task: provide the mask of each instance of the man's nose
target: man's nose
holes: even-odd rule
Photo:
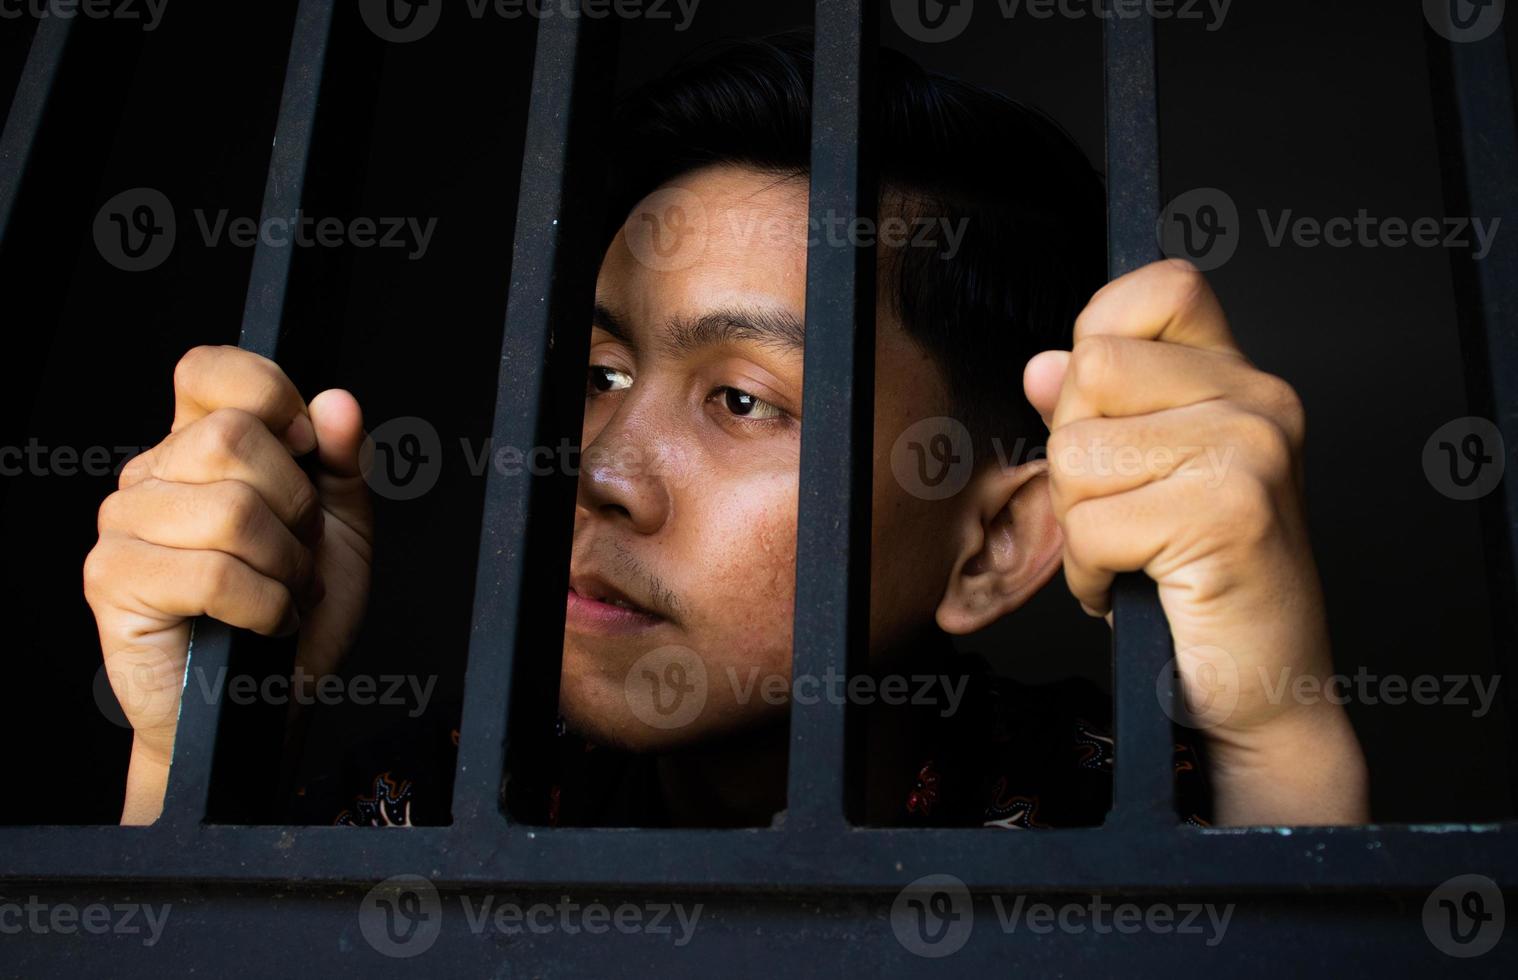
[[[670,487],[667,470],[670,448],[661,444],[647,421],[633,418],[618,418],[613,420],[583,449],[577,496],[577,520],[592,517],[612,521],[624,521],[637,533],[654,534],[663,528],[671,511]]]

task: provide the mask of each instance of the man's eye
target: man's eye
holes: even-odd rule
[[[726,409],[733,415],[754,420],[765,420],[784,417],[784,412],[775,406],[749,393],[733,387],[723,387],[716,392],[723,397]]]
[[[630,374],[604,365],[592,365],[589,370],[588,380],[590,390],[596,393],[601,393],[625,389],[631,386],[632,378]]]

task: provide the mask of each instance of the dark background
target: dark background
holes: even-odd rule
[[[168,432],[173,364],[193,344],[236,342],[252,250],[200,242],[193,210],[258,216],[294,9],[292,0],[171,6],[151,34],[128,22],[81,20],[0,260],[8,383],[0,387],[0,445],[149,447]],[[411,45],[386,44],[367,32],[353,3],[340,3],[305,208],[308,215],[437,217],[437,231],[422,261],[385,249],[298,249],[288,317],[289,369],[306,394],[339,384],[357,393],[371,426],[400,415],[427,418],[449,449],[487,439],[504,313],[534,22],[469,18],[451,3],[433,35]],[[1422,445],[1439,425],[1469,413],[1459,353],[1448,254],[1439,249],[1270,248],[1252,219],[1236,257],[1210,276],[1249,355],[1298,387],[1311,419],[1307,465],[1311,519],[1341,672],[1497,675],[1477,507],[1438,494],[1422,474]],[[1161,24],[1165,197],[1207,186],[1225,189],[1244,212],[1420,217],[1444,214],[1420,4],[1236,0],[1219,30],[1183,22]],[[99,643],[80,589],[80,567],[95,538],[94,515],[115,477],[1,477],[9,794],[3,822],[114,822],[118,816],[130,738],[99,694]],[[371,612],[349,672],[441,674],[439,702],[457,697],[466,649],[483,481],[451,450],[436,489],[413,502],[378,501],[380,542]],[[1482,719],[1467,706],[1352,706],[1370,760],[1378,820],[1476,820],[1508,815],[1506,716],[1499,705]],[[1040,106],[1066,126],[1094,160],[1102,159],[1101,23],[1095,19],[1005,20],[984,0],[971,30],[944,45],[913,44],[885,17],[882,38],[925,62]],[[1055,585],[1024,614],[971,644],[1017,677],[1108,676],[1107,633]],[[624,90],[702,42],[808,24],[808,2],[703,0],[688,31],[650,20],[625,24],[618,82]],[[123,273],[100,258],[90,230],[98,208],[122,189],[157,187],[174,203],[181,233],[171,258],[152,272]],[[350,708],[318,711],[313,744],[333,753],[403,712]],[[35,22],[0,19],[0,105],[7,104]],[[269,754],[259,720],[232,713],[249,746]]]

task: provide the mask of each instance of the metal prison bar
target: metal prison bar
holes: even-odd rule
[[[558,643],[558,628],[527,638],[518,614],[532,598],[564,588],[565,564],[532,565],[531,548],[567,542],[571,487],[511,480],[492,469],[488,476],[452,825],[384,832],[332,827],[217,826],[204,821],[220,702],[190,698],[182,714],[165,817],[152,827],[13,827],[0,832],[0,874],[17,881],[103,880],[342,884],[422,871],[441,885],[496,884],[525,889],[591,884],[633,888],[892,891],[930,872],[953,874],[969,886],[1042,892],[1230,890],[1378,892],[1427,888],[1476,870],[1509,886],[1518,879],[1518,823],[1421,827],[1199,829],[1177,825],[1171,805],[1170,728],[1154,696],[1154,681],[1169,655],[1168,634],[1149,585],[1129,577],[1120,588],[1116,631],[1118,752],[1115,809],[1106,827],[1021,834],[978,829],[898,829],[849,826],[845,775],[848,737],[843,706],[821,703],[793,708],[789,813],[780,827],[742,830],[641,830],[546,828],[512,823],[499,804],[513,695],[526,641]],[[606,25],[583,17],[540,20],[494,436],[508,445],[578,425],[577,397],[556,401],[552,381],[582,367],[591,291],[586,157],[604,108],[609,59],[596,56]],[[795,671],[817,672],[855,662],[864,644],[863,608],[867,591],[874,278],[867,250],[814,247],[809,255],[806,425],[798,540]],[[871,212],[875,187],[865,120],[871,90],[877,7],[869,0],[818,0],[812,209],[854,215]],[[1120,18],[1106,23],[1112,270],[1118,273],[1152,258],[1159,205],[1157,95],[1152,22]],[[1479,44],[1455,45],[1468,184],[1478,201],[1512,221],[1518,170],[1505,50],[1501,33]],[[300,202],[335,0],[300,0],[264,204],[264,217],[291,214]],[[1514,410],[1515,242],[1507,236],[1483,269],[1481,310],[1510,466],[1518,439]],[[276,356],[290,260],[261,242],[253,266],[242,332],[244,347]],[[30,143],[58,57],[59,33],[44,23],[6,127],[6,149]],[[191,669],[225,664],[235,633],[206,620],[196,625]],[[14,199],[22,167],[7,157],[0,202]],[[1508,481],[1506,533],[1513,531],[1514,484]],[[528,531],[558,522],[536,545]]]

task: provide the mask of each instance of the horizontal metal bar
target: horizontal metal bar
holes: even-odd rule
[[[263,220],[280,217],[293,219],[301,204],[335,0],[301,0],[296,16],[262,208]],[[219,686],[210,697],[185,697],[182,701],[162,820],[171,823],[195,823],[205,818],[223,702]],[[291,248],[274,246],[261,237],[253,258],[239,342],[240,347],[272,359],[276,356],[290,273]],[[193,623],[188,662],[200,677],[220,677],[228,667],[236,630],[221,622],[204,616]]]
[[[525,446],[579,442],[597,257],[594,251],[602,173],[594,142],[606,117],[614,68],[614,27],[595,20],[557,17],[540,20],[522,169],[505,332],[503,338],[492,439],[495,445]],[[527,477],[502,475],[493,469],[487,477],[453,805],[454,821],[490,834],[496,831],[508,737],[523,722],[543,730],[553,720],[559,670],[575,486],[572,473]],[[531,658],[516,656],[523,648],[537,654]]]
[[[1114,752],[1114,795],[1110,822],[1117,826],[1158,827],[1175,822],[1172,726],[1159,700],[1175,697],[1158,679],[1168,672],[1174,649],[1168,624],[1160,605],[1155,583],[1143,574],[1118,575],[1113,588]],[[1150,15],[1106,19],[1104,31],[1105,56],[1109,274],[1113,279],[1160,258],[1156,232],[1161,206],[1157,75],[1154,24]]]
[[[217,881],[301,883],[360,883],[411,872],[448,884],[480,883],[521,888],[587,884],[632,888],[696,888],[766,890],[848,889],[886,891],[928,874],[953,874],[969,886],[1044,891],[1162,891],[1199,889],[1298,892],[1332,889],[1364,892],[1429,888],[1459,874],[1480,873],[1508,886],[1518,880],[1518,824],[1304,828],[1122,830],[1114,827],[1023,832],[988,829],[852,829],[829,835],[792,834],[777,830],[708,830],[537,829],[501,821],[497,833],[462,826],[400,829],[205,825],[188,827],[11,827],[0,834],[0,881],[45,880]]]
[[[815,241],[808,250],[803,405],[792,670],[795,677],[858,672],[868,640],[875,323],[875,251],[861,243]],[[878,17],[872,0],[838,0],[817,5],[813,88],[810,208],[814,221],[872,219],[877,209],[867,124],[871,106]],[[844,704],[817,698],[814,703],[792,702],[786,825],[801,834],[843,827],[850,810],[850,723]]]
[[[32,40],[23,70],[0,136],[0,242],[4,241],[7,228],[63,57],[74,17],[48,17],[41,20]]]

